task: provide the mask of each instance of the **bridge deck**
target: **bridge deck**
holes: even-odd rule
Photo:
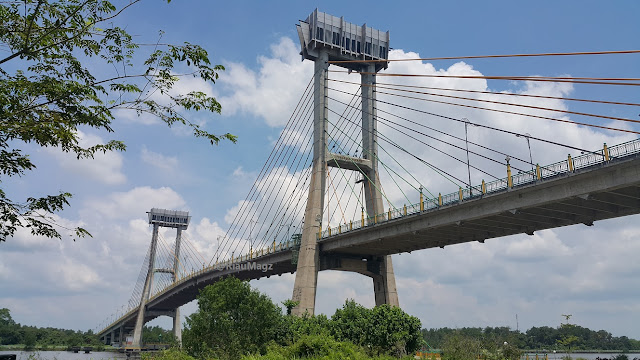
[[[560,162],[545,168],[539,180],[532,174],[519,174],[512,179],[513,187],[504,178],[472,194],[468,189],[458,200],[450,193],[440,206],[432,198],[421,212],[419,205],[414,205],[405,213],[404,209],[379,215],[380,222],[350,225],[351,231],[347,231],[346,225],[322,233],[319,240],[320,257],[345,258],[365,258],[444,246],[464,242],[476,241],[522,233],[531,234],[535,231],[577,224],[593,225],[594,221],[640,213],[640,141],[636,140],[610,148],[612,159],[604,161],[605,155],[586,154],[589,157],[579,157],[565,167]],[[292,261],[292,254],[299,244],[287,242],[269,248],[265,254],[240,257],[216,267],[208,267],[176,282],[151,298],[147,305],[146,322],[166,312],[194,300],[201,289],[224,276],[232,275],[242,279],[255,279],[296,271],[296,266]],[[137,306],[98,333],[103,337],[117,327],[133,327],[137,310]],[[272,264],[272,269],[267,271],[242,269],[238,265],[253,262],[263,265]],[[321,266],[321,270],[336,268],[325,261]]]

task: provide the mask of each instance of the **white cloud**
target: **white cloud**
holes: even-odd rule
[[[84,211],[87,215],[95,213],[102,217],[114,219],[125,219],[146,218],[145,213],[152,208],[160,208],[178,210],[183,210],[186,206],[184,199],[172,189],[167,187],[163,187],[155,189],[147,186],[143,186],[134,188],[126,192],[116,192],[111,194],[106,198],[95,199],[88,202],[87,206]]]
[[[112,185],[122,184],[126,182],[126,177],[122,171],[123,162],[123,158],[121,154],[113,151],[104,153],[100,152],[96,153],[93,158],[81,159],[77,159],[76,155],[72,153],[66,153],[57,148],[45,148],[46,152],[55,157],[60,167],[67,171],[105,184]],[[104,140],[98,136],[78,131],[79,143],[78,145],[86,148],[98,144],[104,144]]]
[[[141,151],[141,159],[145,162],[149,164],[162,170],[169,171],[173,171],[177,168],[178,164],[178,160],[176,156],[166,156],[149,150],[144,146]]]
[[[269,126],[282,126],[288,122],[297,102],[309,81],[313,65],[309,61],[301,62],[298,54],[299,50],[290,38],[282,37],[278,43],[271,46],[271,57],[259,56],[258,61],[261,70],[256,72],[239,63],[232,63],[220,77],[220,83],[230,90],[231,94],[219,96],[219,101],[224,104],[223,115],[233,115],[237,113],[245,113],[264,118]]]

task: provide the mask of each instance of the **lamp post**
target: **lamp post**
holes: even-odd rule
[[[531,135],[528,133],[526,133],[523,135],[518,134],[515,136],[519,137],[523,137],[526,139],[530,157],[530,162],[532,171],[532,175],[535,172],[532,159],[532,154],[530,144],[530,139]]]
[[[465,134],[466,154],[467,158],[468,176],[468,181],[469,191],[470,197],[472,194],[472,190],[470,172],[470,160],[469,156],[468,137],[468,127],[469,121],[466,117],[461,119],[464,121],[465,129]]]

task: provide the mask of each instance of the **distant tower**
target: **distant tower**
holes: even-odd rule
[[[388,66],[389,32],[383,32],[364,25],[360,26],[344,21],[344,19],[320,12],[316,9],[303,21],[296,25],[300,41],[302,58],[311,60],[315,62],[314,103],[314,152],[311,179],[293,295],[293,301],[299,301],[299,305],[292,310],[294,314],[314,313],[317,279],[320,262],[317,235],[322,227],[327,166],[331,166],[361,172],[364,176],[366,211],[369,217],[384,212],[378,173],[377,148],[376,102],[374,86],[377,72]],[[379,60],[371,62],[356,62],[335,64],[338,66],[361,73],[362,94],[362,147],[361,158],[329,153],[327,149],[327,74],[330,61],[340,60]],[[385,304],[399,306],[392,263],[391,256],[367,258],[368,271],[364,272],[373,278],[376,305]],[[341,265],[340,270],[355,271]]]
[[[132,344],[133,347],[141,347],[142,341],[142,331],[145,321],[146,305],[149,297],[153,282],[153,276],[155,272],[165,272],[171,273],[174,282],[177,278],[179,261],[181,238],[181,231],[187,229],[191,218],[188,212],[153,208],[148,213],[149,224],[153,225],[152,239],[148,270],[138,312],[135,325]],[[162,227],[176,228],[177,230],[173,269],[155,269],[155,258],[157,245],[158,229]],[[165,314],[173,317],[173,332],[176,339],[180,344],[181,340],[180,309],[179,307],[170,310]]]

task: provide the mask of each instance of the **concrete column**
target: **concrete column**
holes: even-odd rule
[[[176,282],[179,269],[180,250],[181,242],[181,234],[182,230],[181,228],[177,228],[176,244],[175,249],[175,253],[173,273],[173,281]],[[180,311],[180,307],[175,308],[175,313],[173,319],[173,333],[176,340],[181,345],[181,332]]]
[[[362,110],[362,127],[363,157],[371,160],[371,168],[366,175],[368,179],[365,179],[364,186],[367,216],[370,217],[385,213],[381,189],[381,184],[378,172],[377,129],[377,117],[375,105],[376,98],[375,87],[376,80],[374,64],[369,64],[363,71],[370,74],[361,74]],[[382,258],[380,269],[380,275],[373,278],[376,305],[387,304],[395,306],[399,305],[391,256],[389,255]],[[383,220],[383,218],[379,218],[378,221]],[[376,220],[371,219],[372,222]]]
[[[141,347],[142,341],[142,331],[144,324],[145,309],[147,301],[148,301],[151,288],[153,281],[155,259],[157,243],[158,231],[159,225],[155,222],[153,225],[153,230],[150,254],[148,270],[142,295],[136,320],[133,336],[132,347]]]
[[[302,316],[306,313],[314,314],[317,279],[317,275],[319,268],[319,255],[317,243],[318,232],[322,227],[322,222],[325,192],[327,139],[326,135],[327,121],[327,84],[328,54],[326,50],[321,49],[318,58],[315,62],[314,101],[314,153],[309,192],[305,213],[300,249],[292,299],[300,303],[291,310],[294,315]]]

